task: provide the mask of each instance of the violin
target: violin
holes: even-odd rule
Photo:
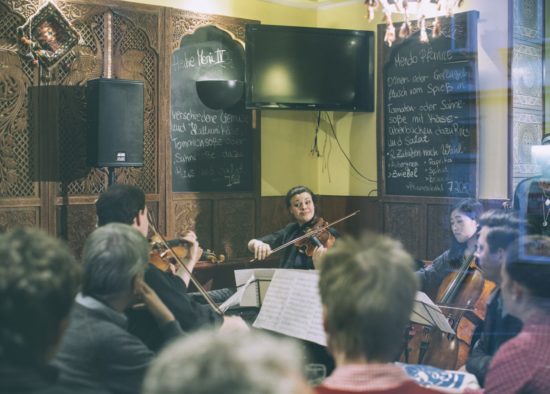
[[[317,225],[313,227],[303,235],[291,240],[272,250],[271,249],[271,254],[279,251],[291,245],[296,245],[297,243],[301,243],[301,247],[305,248],[305,252],[309,254],[307,255],[312,257],[314,249],[318,246],[325,246],[320,241],[319,237],[324,239],[329,248],[333,245],[335,240],[333,235],[327,230],[332,226],[349,218],[358,214],[360,210],[354,212],[331,223],[328,223],[322,219],[322,223],[319,223],[319,218],[316,223]],[[322,233],[328,233],[332,238],[331,242],[329,235],[319,235]],[[254,258],[249,261],[253,262],[257,259]],[[320,245],[316,242],[319,241]],[[317,240],[313,239],[317,237]]]
[[[170,265],[178,266],[177,258],[181,260],[187,258],[191,244],[189,241],[182,239],[167,240],[166,242],[170,248],[164,247],[163,243],[158,234],[154,234],[150,241],[151,250],[149,256],[149,261],[159,269],[163,271],[167,271],[170,270]],[[217,255],[209,249],[203,250],[201,249],[200,261],[207,261],[213,264],[223,263],[225,261],[225,257],[223,254]]]
[[[333,245],[335,241],[334,235],[328,230],[329,226],[327,222],[322,218],[318,218],[314,223],[305,229],[305,235],[309,235],[295,242],[294,245],[308,256],[312,257],[314,250],[318,247],[323,247],[330,249]]]
[[[179,240],[179,239],[167,241],[169,248],[164,247],[159,235],[155,234],[150,240],[151,249],[149,255],[149,261],[159,269],[162,271],[169,271],[171,265],[177,265],[177,258],[182,259],[186,258],[189,252],[190,243],[184,240]]]
[[[212,299],[206,290],[202,286],[198,280],[194,277],[190,269],[183,263],[181,258],[178,256],[178,252],[174,251],[173,249],[162,235],[158,232],[153,224],[154,222],[149,212],[149,226],[154,234],[153,238],[157,239],[160,244],[164,249],[166,251],[171,251],[164,254],[174,259],[177,265],[183,269],[189,276],[190,281],[193,283],[199,292],[205,299],[214,312],[221,316],[224,315],[218,306]],[[169,264],[167,267],[169,270]],[[182,254],[184,252],[179,252]]]

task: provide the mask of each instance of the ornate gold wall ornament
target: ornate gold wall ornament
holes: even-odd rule
[[[17,31],[20,41],[23,45],[22,55],[34,64],[40,63],[47,68],[51,67],[66,55],[79,41],[79,35],[58,8],[52,2],[48,2],[29,18],[23,26],[18,27]]]

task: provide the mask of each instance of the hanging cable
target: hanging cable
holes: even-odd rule
[[[318,142],[318,137],[319,129],[320,125],[321,111],[318,111],[316,126],[313,144],[311,149],[310,152],[312,156],[320,157],[321,155],[319,151]]]
[[[330,118],[326,112],[325,111],[325,115],[328,121],[333,135],[343,155],[344,155],[352,169],[361,177],[367,181],[376,183],[378,181],[369,178],[364,175],[358,170],[349,157],[343,149],[336,134],[335,129]]]
[[[332,150],[332,139],[328,133],[324,133],[325,138],[324,141],[322,149],[322,172],[327,174],[328,180],[331,184],[330,164],[329,162]]]

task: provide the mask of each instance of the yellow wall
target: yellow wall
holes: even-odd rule
[[[478,192],[480,198],[507,198],[508,160],[508,48],[508,15],[507,2],[500,2],[497,8],[493,2],[479,0],[465,1],[460,11],[476,10],[480,12],[478,27],[478,83],[479,91],[478,166]],[[376,178],[377,159],[376,154],[376,126],[374,114],[347,114],[337,121],[339,136],[349,144],[346,148],[353,163],[369,178]],[[321,194],[346,195],[366,195],[374,184],[360,178],[349,167],[342,155],[338,153],[329,159],[331,172],[343,174],[337,181],[333,178],[330,182],[322,173],[319,177]],[[327,27],[376,30],[376,26],[367,24],[365,8],[362,4],[352,4],[347,6],[325,8],[318,11],[318,27]],[[382,16],[376,15],[375,22],[380,21]]]
[[[323,165],[318,166],[320,194],[331,195],[354,195],[359,196],[376,195],[377,175],[376,113],[353,113],[335,112],[330,114],[333,120],[336,135],[343,149],[340,149],[336,140],[333,135],[329,124],[324,123],[323,131],[332,146],[331,153],[321,159]],[[368,30],[375,31],[375,43],[377,24],[381,19],[378,15],[373,22],[369,23],[367,17],[367,9],[362,2],[346,6],[330,6],[319,9],[317,15],[317,27]],[[342,150],[344,151],[358,172],[352,168]]]
[[[315,113],[308,111],[273,111],[262,111],[262,133],[261,160],[262,172],[261,191],[263,196],[284,195],[289,188],[297,184],[306,184],[316,192],[326,195],[354,195],[365,196],[373,193],[377,183],[366,180],[352,170],[333,135],[326,119],[322,121],[319,136],[319,148],[323,156],[318,158],[310,155],[316,123]],[[477,0],[466,0],[460,11],[476,9],[481,12],[478,27],[479,100],[479,198],[506,198],[508,169],[507,154],[507,118],[508,70],[507,61],[508,13],[507,2],[503,1],[496,8],[493,1]],[[363,2],[348,3],[344,5],[324,7],[316,10],[309,8],[293,8],[256,0],[145,0],[138,2],[183,9],[197,12],[260,20],[262,23],[271,24],[374,30],[381,17],[377,15],[373,24],[368,23]],[[372,113],[329,113],[342,148],[362,175],[374,181],[377,177],[376,134],[376,115]]]

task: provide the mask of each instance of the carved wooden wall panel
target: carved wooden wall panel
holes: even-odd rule
[[[74,204],[72,205],[58,206],[56,211],[57,217],[57,222],[61,224],[58,228],[58,235],[66,240],[69,246],[79,258],[81,255],[83,246],[87,237],[96,227],[96,221],[95,204]]]
[[[108,65],[114,78],[143,80],[145,88],[144,103],[144,167],[139,169],[116,169],[116,182],[135,184],[141,187],[155,204],[156,215],[164,219],[165,214],[158,209],[161,204],[164,210],[164,180],[158,175],[165,160],[159,147],[160,80],[164,77],[161,68],[161,55],[165,50],[162,39],[164,8],[99,0],[93,2],[80,0],[57,1],[56,5],[80,36],[79,42],[60,61],[49,68],[34,66],[23,55],[15,31],[43,5],[42,1],[0,0],[0,142],[0,210],[21,206],[35,206],[31,221],[26,211],[12,210],[9,216],[0,215],[0,225],[15,222],[46,228],[52,233],[65,237],[76,252],[80,251],[84,239],[95,225],[94,201],[99,193],[107,188],[107,168],[91,168],[86,165],[86,137],[87,125],[85,87],[87,81],[105,75]],[[111,64],[104,62],[109,47],[112,58]]]
[[[122,3],[108,7],[75,1],[68,1],[60,4],[60,8],[78,31],[81,37],[80,43],[62,62],[52,74],[53,82],[65,86],[84,86],[88,80],[100,77],[110,71],[104,69],[104,58],[108,49],[105,24],[108,16],[112,15],[111,31],[112,59],[111,70],[113,78],[137,80],[144,80],[144,168],[125,168],[116,170],[116,180],[120,183],[137,184],[147,193],[158,193],[158,125],[159,89],[158,85],[159,67],[159,43],[161,19],[161,9],[142,10]],[[86,108],[84,88],[65,90],[60,96],[59,113],[60,134],[59,143],[61,173],[65,175],[57,190],[58,195],[84,195],[97,194],[106,187],[106,169],[96,169],[87,167],[85,162]]]
[[[37,227],[39,222],[39,208],[32,207],[26,208],[20,207],[22,208],[0,208],[0,226],[3,230],[7,230],[18,226],[33,227]]]
[[[247,199],[223,199],[217,202],[217,209],[218,225],[216,231],[215,252],[224,254],[229,258],[241,257],[249,255],[247,247],[247,241],[255,237],[255,209],[256,201],[252,198]]]
[[[190,199],[188,200],[180,200],[174,202],[174,211],[175,231],[166,235],[173,237],[186,231],[191,230],[195,232],[201,244],[206,248],[214,249],[213,226],[213,201],[206,199]],[[217,251],[215,252],[222,253]]]
[[[0,7],[0,147],[0,198],[14,198],[39,197],[38,184],[32,180],[33,167],[30,158],[30,153],[32,149],[32,121],[29,117],[29,89],[36,81],[36,70],[27,62],[23,62],[17,52],[18,44],[15,34],[16,28],[24,23],[25,17],[12,9],[8,3],[1,2]],[[18,2],[17,8],[30,15],[35,9],[27,2]]]

